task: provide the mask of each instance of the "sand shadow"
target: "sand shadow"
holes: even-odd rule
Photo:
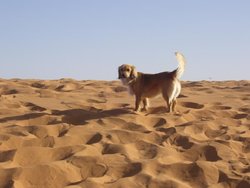
[[[164,106],[161,106],[157,107],[153,107],[149,108],[149,110],[145,112],[146,114],[145,113],[146,116],[154,114],[165,114],[170,113],[166,110],[168,109]]]

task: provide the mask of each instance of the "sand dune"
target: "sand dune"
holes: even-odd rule
[[[214,188],[227,188],[231,187],[240,188],[250,187],[250,81],[198,82],[183,82],[183,89],[177,104],[177,113],[165,113],[165,104],[162,98],[151,99],[151,107],[148,112],[137,114],[133,113],[134,98],[127,93],[127,89],[118,81],[77,81],[72,79],[50,80],[26,80],[16,79],[8,80],[0,79],[0,187],[6,187],[27,188],[31,187],[104,188],[160,188],[176,187],[183,188],[201,188],[205,187]]]

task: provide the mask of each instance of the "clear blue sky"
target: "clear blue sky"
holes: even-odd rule
[[[185,54],[188,65],[183,77],[184,80],[207,80],[250,79],[250,0],[210,0],[204,1],[194,0],[75,0],[3,0],[0,3],[0,78],[23,78],[56,79],[66,77],[83,80],[92,79],[113,80],[117,79],[117,67],[123,63],[134,64],[139,71],[151,73],[176,69],[177,64],[174,54],[175,50]]]

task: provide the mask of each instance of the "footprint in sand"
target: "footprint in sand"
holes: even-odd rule
[[[219,177],[218,182],[221,183],[226,182],[224,183],[230,182],[230,179],[227,174],[222,171],[219,171]],[[250,183],[249,182],[245,180],[243,180],[239,181],[236,185],[233,186],[236,188],[248,188],[250,187]]]
[[[250,183],[246,180],[244,180],[240,181],[237,185],[236,188],[249,188],[250,187]]]
[[[189,96],[182,94],[181,94],[177,97],[180,98],[187,98]]]
[[[59,130],[58,137],[62,137],[66,135],[68,133],[69,129],[70,128],[64,128],[63,126],[63,128]]]
[[[216,110],[229,110],[233,108],[229,106],[218,105],[214,105],[216,106],[212,106],[211,109]]]
[[[126,154],[126,151],[123,145],[117,144],[104,144],[103,147],[102,154],[114,154],[119,153]]]
[[[67,92],[72,91],[78,89],[78,86],[76,84],[70,83],[65,83],[67,84],[62,84],[58,86],[55,90],[61,92]]]
[[[3,134],[1,134],[0,137],[0,141],[6,141],[10,139],[10,136]]]
[[[140,141],[136,141],[133,145],[132,143],[132,147],[134,151],[134,157],[142,159],[152,159],[156,157],[158,153],[158,146],[151,143],[146,142],[141,140],[138,140]],[[104,144],[102,152],[102,154],[114,154],[121,154],[126,156],[131,154],[128,149],[123,146],[125,145],[119,144]]]
[[[46,89],[47,88],[46,85],[38,82],[35,82],[31,84],[32,87],[40,89]]]
[[[172,127],[169,128],[165,128],[161,127],[163,128],[158,128],[155,130],[162,132],[166,133],[165,134],[163,138],[165,139],[163,140],[167,139],[167,138],[175,133],[176,133],[176,128]]]
[[[6,133],[11,135],[12,134],[16,136],[22,136],[24,137],[29,135],[29,133],[26,129],[26,127],[24,127],[16,125],[10,125],[5,127],[6,131]]]
[[[107,166],[100,161],[96,158],[88,156],[73,156],[69,161],[71,164],[79,168],[80,168],[81,174],[81,175],[83,178],[92,177],[100,177],[104,176],[108,169]]]
[[[239,111],[250,114],[250,106],[245,106],[240,108],[239,107]]]
[[[195,162],[187,164],[188,163],[183,163],[179,162],[174,164],[169,165],[159,164],[153,169],[154,173],[155,173],[159,176],[160,175],[166,175],[163,177],[174,177],[172,178],[178,181],[185,181],[191,184],[192,182],[193,187],[207,187],[206,183],[206,179],[204,174],[204,170],[196,163]],[[164,187],[183,187],[183,184],[179,186],[173,186],[173,183],[171,183],[170,186],[161,186]]]
[[[208,128],[207,129],[204,133],[208,138],[215,138],[223,135],[227,133],[227,128],[222,128],[218,130],[215,130]]]
[[[247,97],[242,97],[241,100],[245,101],[249,101],[250,99],[250,97],[246,96]]]
[[[132,163],[128,164],[124,170],[122,178],[123,177],[130,177],[135,175],[139,173],[142,169],[142,164],[137,162],[138,163]]]
[[[237,114],[232,118],[237,119],[243,119],[248,117],[248,114],[242,113],[238,114]]]
[[[177,146],[180,146],[184,149],[190,149],[193,145],[193,143],[189,141],[189,138],[187,136],[177,135],[174,140],[174,144]]]
[[[1,95],[8,95],[17,94],[20,92],[18,90],[14,89],[8,89],[10,90],[6,90],[1,93]]]
[[[121,106],[119,107],[125,108],[130,106],[131,105],[127,103],[123,103],[119,105]]]
[[[43,126],[27,126],[27,131],[31,134],[39,138],[44,138],[48,136],[48,134],[47,129]]]
[[[158,118],[155,120],[156,121],[152,123],[154,124],[153,127],[158,128],[156,127],[160,127],[167,124],[167,120],[163,118]]]
[[[198,109],[200,109],[204,108],[204,105],[202,104],[191,102],[181,102],[180,105],[187,108]]]
[[[107,166],[107,170],[106,174],[109,176],[110,174],[112,177],[112,181],[115,181],[121,178],[131,177],[136,175],[141,172],[142,168],[142,164],[139,162],[132,162],[127,158],[125,156],[119,155],[107,155],[102,158]]]
[[[39,138],[34,138],[27,140],[23,140],[22,143],[22,147],[44,147],[53,148],[55,144],[55,140],[53,136],[48,136],[46,137],[41,139]]]
[[[32,111],[44,111],[48,109],[39,106],[33,103],[29,102],[24,102],[23,105],[28,108]]]
[[[114,92],[118,93],[127,91],[129,90],[125,87],[121,86],[116,86],[118,87],[114,87],[113,90]]]
[[[122,129],[133,131],[136,131],[146,133],[150,131],[148,130],[142,125],[131,122],[128,122],[128,123],[122,126]]]
[[[158,146],[151,143],[148,143],[144,141],[137,141],[135,145],[137,150],[139,151],[141,158],[146,159],[152,159],[156,157],[158,153]]]
[[[6,188],[11,187],[13,187],[15,174],[19,174],[20,173],[17,173],[21,171],[17,168],[2,169],[1,167],[0,172],[0,187]]]
[[[202,155],[203,155],[207,161],[215,162],[216,161],[220,160],[222,159],[218,156],[217,149],[215,147],[211,146],[205,146],[203,149],[201,156]]]
[[[100,133],[97,133],[91,137],[87,142],[86,144],[90,145],[93,144],[97,143],[101,141],[103,137]]]
[[[90,103],[106,103],[107,101],[108,100],[104,98],[102,99],[88,99],[87,102]]]
[[[6,151],[1,151],[0,154],[0,162],[12,161],[16,152],[16,150],[8,150]]]
[[[250,139],[248,138],[244,138],[242,150],[244,151],[242,152],[249,153],[250,151]]]
[[[108,132],[110,133],[106,135],[106,139],[107,137],[111,142],[116,143],[123,144],[127,144],[135,142],[138,140],[143,139],[145,136],[145,134],[143,133],[120,129],[121,130],[112,130]]]

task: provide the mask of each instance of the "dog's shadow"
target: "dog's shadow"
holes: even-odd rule
[[[87,123],[87,121],[93,120],[97,119],[97,120],[108,117],[113,117],[125,114],[132,114],[132,110],[128,108],[118,108],[114,109],[106,110],[91,109],[87,110],[83,109],[78,109],[58,110],[52,110],[51,113],[40,113],[36,112],[28,113],[22,115],[12,116],[1,118],[0,119],[0,123],[4,123],[10,121],[18,121],[29,120],[37,118],[41,118],[44,116],[62,116],[62,121],[58,122],[59,121],[50,124],[59,123],[66,123],[74,125],[83,125]]]
[[[94,120],[98,120],[103,118],[112,117],[116,117],[122,115],[128,114],[133,115],[143,115],[148,116],[146,115],[161,114],[166,114],[166,112],[167,112],[165,107],[162,107],[152,108],[148,110],[150,111],[137,113],[131,108],[127,107],[125,108],[117,108],[108,110],[92,109],[87,110],[83,109],[73,109],[58,111],[60,110],[54,110],[52,111],[52,115],[56,115],[63,116],[62,118],[62,122],[74,125],[84,125],[88,123],[88,121]]]
[[[33,112],[35,113],[28,113],[23,115],[13,116],[5,117],[0,119],[0,123],[4,123],[10,121],[16,121],[20,120],[19,121],[32,119],[41,117],[45,115],[48,115],[48,113],[37,113]]]
[[[122,115],[128,114],[133,115],[139,115],[137,114],[139,113],[134,112],[132,108],[126,107],[124,108],[117,108],[108,110],[104,110],[96,109],[95,108],[86,110],[87,109],[80,109],[56,110],[52,110],[51,113],[38,113],[34,112],[16,116],[5,117],[0,119],[0,123],[8,122],[9,121],[28,120],[36,118],[40,118],[44,116],[62,116],[61,120],[49,123],[50,124],[61,123],[65,123],[75,125],[84,125],[88,123],[88,121],[94,120],[98,120],[103,118],[112,117],[116,117]],[[140,112],[139,114],[141,115],[146,115],[144,116],[155,114],[162,114],[166,113],[166,108],[164,107],[159,107],[155,108],[150,108],[149,111],[145,112]]]
[[[93,120],[97,120],[108,117],[113,117],[126,114],[132,114],[131,110],[128,108],[122,108],[124,109],[116,108],[118,109],[104,110],[93,109],[91,110],[77,109],[61,110],[63,111],[58,110],[54,110],[52,111],[52,115],[58,115],[63,116],[62,118],[62,122],[74,125],[82,125],[87,124],[88,121]]]

